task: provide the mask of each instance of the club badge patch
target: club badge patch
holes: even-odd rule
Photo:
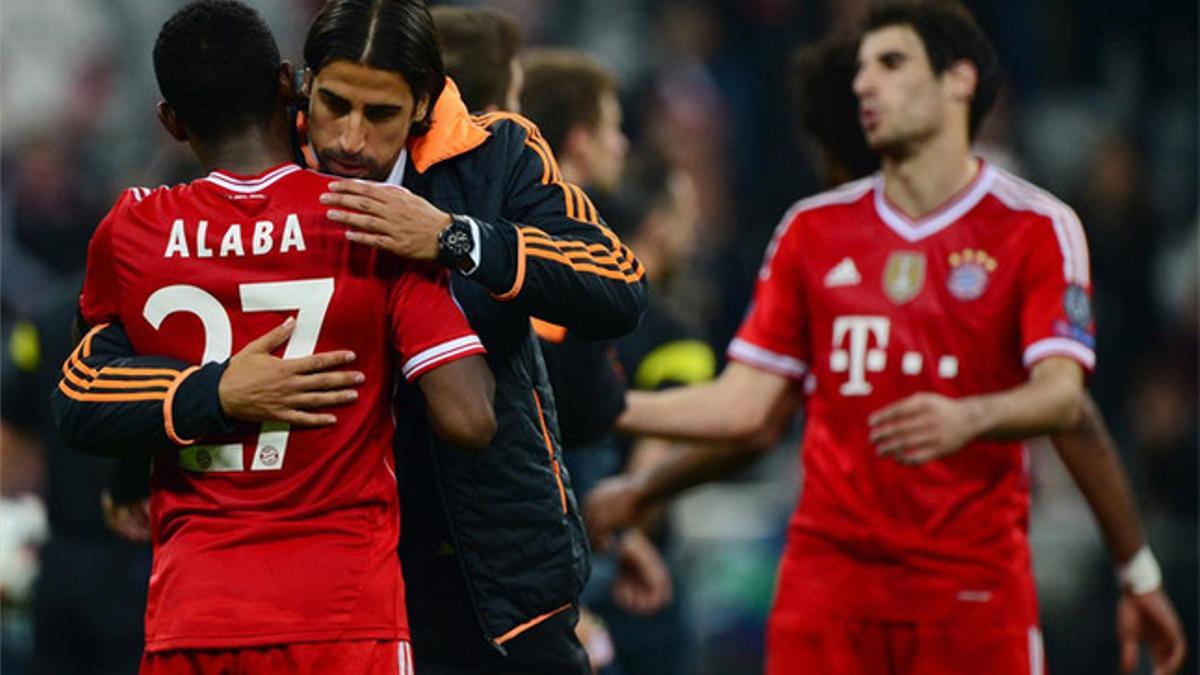
[[[1086,291],[1083,287],[1077,284],[1070,284],[1064,293],[1063,302],[1064,310],[1068,319],[1073,326],[1085,330],[1092,322],[1092,312],[1091,303]]]
[[[915,252],[901,252],[892,252],[889,257],[884,270],[883,289],[888,298],[897,304],[904,304],[916,297],[922,291],[925,279],[926,261],[923,253]]]
[[[947,288],[951,295],[962,301],[973,301],[982,296],[986,289],[992,272],[998,267],[997,261],[984,251],[969,248],[959,252],[951,253],[948,259],[950,268],[947,278]]]

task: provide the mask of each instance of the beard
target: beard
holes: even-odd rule
[[[334,149],[327,149],[322,151],[317,151],[318,163],[322,172],[342,176],[363,179],[381,182],[386,181],[391,171],[391,166],[384,167],[378,162],[362,155],[353,155]]]

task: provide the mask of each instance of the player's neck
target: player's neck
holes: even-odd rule
[[[286,136],[273,129],[255,128],[236,134],[220,141],[200,143],[192,141],[191,146],[206,171],[219,170],[240,175],[256,175],[278,165],[294,161],[294,156],[289,141]]]
[[[980,169],[980,162],[972,156],[965,135],[942,133],[928,140],[902,157],[884,157],[882,164],[886,196],[894,205],[911,218],[920,218],[939,208],[970,184]]]

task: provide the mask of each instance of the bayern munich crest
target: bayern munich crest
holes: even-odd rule
[[[962,301],[970,301],[980,298],[986,289],[991,274],[998,266],[998,262],[983,250],[968,249],[950,254],[948,261],[950,268],[947,278],[947,287],[952,296]]]

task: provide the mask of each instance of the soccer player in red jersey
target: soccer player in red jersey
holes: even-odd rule
[[[1020,439],[1074,428],[1083,413],[1083,376],[1094,364],[1088,250],[1076,215],[1052,196],[971,156],[969,140],[996,92],[996,62],[990,46],[969,15],[953,5],[907,4],[873,9],[860,42],[854,85],[867,142],[882,158],[882,173],[797,203],[784,218],[767,252],[752,308],[728,351],[731,363],[716,383],[658,394],[631,393],[622,425],[627,431],[701,440],[748,440],[772,429],[794,386],[807,397],[807,424],[803,444],[805,490],[791,524],[768,634],[768,673],[1042,673],[1044,668],[1026,529],[1028,510],[1027,456]],[[1156,567],[1145,548],[1126,569],[1127,591],[1157,582]],[[1166,639],[1169,649],[1155,656],[1161,673],[1176,671],[1182,658],[1182,641]],[[1153,618],[1142,605],[1130,604],[1122,621]]]
[[[109,321],[122,323],[134,350],[202,364],[189,381],[222,375],[228,357],[258,336],[262,353],[280,346],[297,367],[294,377],[314,380],[305,408],[330,406],[338,424],[297,429],[280,422],[235,425],[226,437],[155,456],[151,493],[154,558],[146,616],[146,648],[141,673],[409,673],[412,668],[403,579],[397,552],[400,508],[392,457],[394,370],[422,388],[433,428],[458,447],[482,450],[494,434],[491,375],[482,359],[483,349],[451,294],[445,269],[398,259],[351,243],[318,199],[334,178],[293,165],[284,102],[291,92],[291,74],[266,26],[254,11],[232,0],[201,0],[181,10],[164,25],[154,48],[154,66],[162,94],[159,118],[174,137],[188,142],[211,174],[175,188],[128,189],[93,235],[80,310],[92,330],[64,366],[61,395],[119,402],[160,395],[154,373],[144,368],[93,370],[85,364],[93,339]],[[171,425],[173,385],[166,394],[167,430],[176,446],[190,445]],[[358,373],[322,372],[329,359],[355,363]]]

